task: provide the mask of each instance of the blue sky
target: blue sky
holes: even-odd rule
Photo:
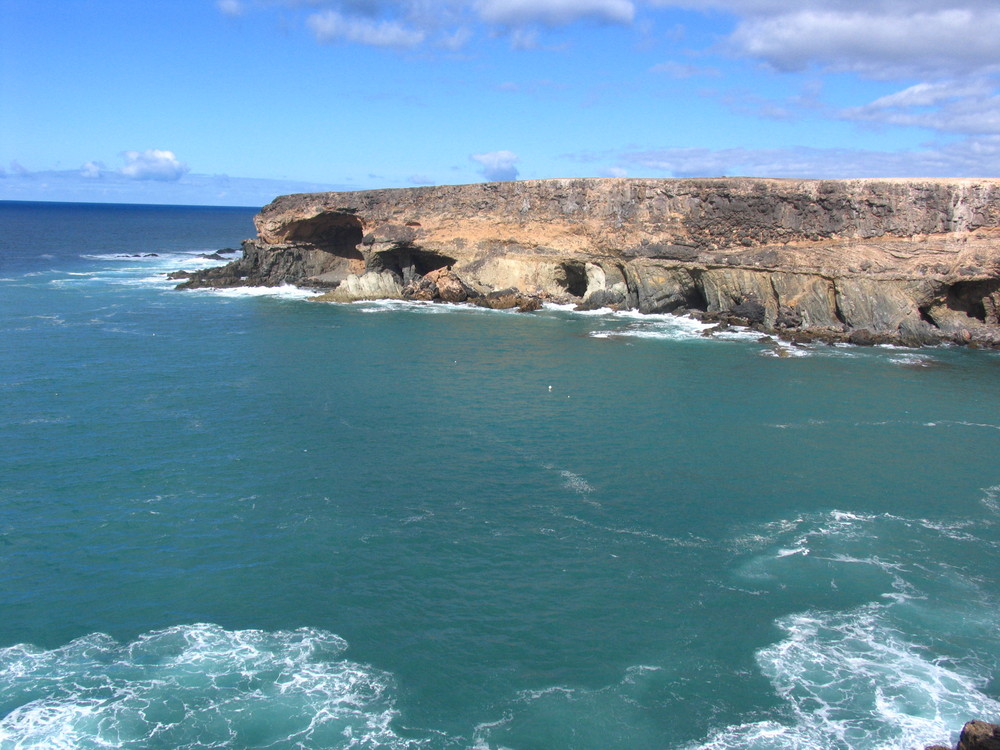
[[[261,205],[282,192],[465,183],[485,180],[591,176],[669,177],[736,175],[795,177],[1000,176],[1000,6],[993,0],[705,0],[147,0],[0,0],[0,199]]]

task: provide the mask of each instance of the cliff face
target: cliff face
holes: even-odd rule
[[[185,285],[273,285],[287,282],[330,289],[329,300],[393,297],[487,301],[501,297],[551,299],[589,307],[612,306],[650,312],[690,311],[748,321],[768,330],[838,334],[865,331],[882,338],[1000,343],[1000,180],[872,180],[816,181],[721,178],[685,180],[605,179],[551,180],[282,196],[264,208],[255,220],[259,238],[244,243],[244,258],[224,268],[196,274]]]

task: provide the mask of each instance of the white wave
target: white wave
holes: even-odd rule
[[[1000,485],[995,485],[982,490],[984,494],[980,501],[982,505],[995,514],[1000,514]]]
[[[910,367],[932,367],[939,362],[932,357],[915,353],[909,353],[907,354],[902,354],[889,357],[889,363]]]
[[[371,314],[404,311],[421,314],[468,314],[491,315],[523,315],[517,308],[501,309],[492,309],[465,303],[452,303],[436,301],[407,300],[395,299],[384,299],[380,300],[360,300],[347,303],[329,303],[334,305],[346,304],[357,308],[359,312]]]
[[[177,251],[158,251],[127,253],[100,253],[82,254],[78,257],[83,259],[132,263],[154,263],[183,261],[184,262],[204,262],[217,265],[228,262],[240,256],[240,250],[229,253],[207,249],[205,250]],[[222,259],[206,257],[217,252]]]
[[[780,358],[795,357],[805,357],[812,356],[818,353],[816,349],[795,345],[791,343],[779,340],[774,340],[770,345],[761,350],[760,355]]]
[[[828,538],[823,544],[827,547],[845,542],[856,543],[863,547],[883,535],[877,525],[888,524],[899,527],[919,527],[958,541],[979,540],[968,530],[975,528],[978,522],[973,519],[952,519],[945,521],[921,518],[908,518],[889,513],[875,514],[854,513],[835,509],[827,512],[770,522],[762,525],[758,533],[738,536],[733,543],[735,551],[759,550],[766,547],[775,547],[778,551],[816,546],[822,538]],[[871,562],[874,558],[867,556],[850,560]],[[832,554],[824,559],[838,559],[837,554]],[[984,492],[988,494],[998,488],[988,488]],[[884,561],[880,561],[879,565],[889,565]]]
[[[779,748],[806,750],[883,750],[920,747],[935,742],[950,745],[952,733],[970,717],[998,715],[1000,704],[980,691],[981,683],[950,668],[915,646],[887,622],[885,605],[870,604],[850,611],[833,613],[809,612],[795,614],[777,622],[787,637],[757,653],[757,663],[789,710],[791,721],[766,720],[725,727],[697,746],[705,750],[775,750]]]
[[[834,510],[763,524],[755,531],[737,536],[730,543],[733,552],[747,557],[734,569],[742,579],[756,581],[784,581],[794,560],[807,557],[826,566],[833,587],[840,575],[851,575],[843,566],[868,566],[884,574],[885,589],[874,596],[901,601],[926,598],[925,573],[913,573],[906,548],[911,545],[915,529],[931,533],[932,537],[919,544],[938,544],[949,540],[975,545],[995,546],[995,542],[976,534],[983,522],[977,519],[947,519],[908,518],[888,513],[866,514]]]
[[[558,473],[563,478],[565,487],[580,494],[588,494],[594,491],[594,488],[581,476],[573,472],[566,470],[562,470]]]
[[[952,427],[972,427],[996,430],[1000,430],[1000,425],[989,423],[982,423],[966,421],[946,420],[940,420],[935,422],[927,422],[923,425],[929,427],[937,427],[941,426]]]
[[[675,547],[699,548],[708,543],[707,539],[692,535],[686,538],[673,537],[646,530],[608,526],[595,523],[571,514],[556,513],[557,516],[591,528],[609,533],[631,536],[663,542]]]
[[[225,298],[270,297],[293,300],[302,300],[311,298],[319,293],[312,290],[304,289],[291,285],[285,284],[274,287],[258,287],[254,286],[223,288],[202,288],[185,290],[189,292],[207,294]]]
[[[390,675],[341,657],[347,643],[333,634],[307,627],[292,631],[228,631],[216,625],[200,624],[149,632],[124,645],[99,632],[46,651],[22,644],[0,650],[0,694],[11,709],[0,722],[0,748],[124,748],[199,748],[203,747],[338,748],[354,747],[415,748],[426,743],[422,740],[400,738],[391,727],[396,716]]]
[[[690,317],[666,315],[646,315],[628,312],[610,312],[603,313],[611,324],[621,319],[631,320],[628,326],[609,329],[593,330],[589,335],[594,338],[632,338],[679,341],[688,340],[702,340],[704,331],[708,329],[709,325]]]
[[[348,303],[330,303],[334,304],[347,304],[364,313],[383,313],[397,311],[410,311],[419,313],[434,314],[468,311],[487,311],[482,308],[475,308],[471,306],[448,303],[411,300],[392,299],[383,299],[379,300],[359,300]]]
[[[808,555],[809,551],[808,547],[800,546],[802,547],[784,548],[779,548],[776,554],[776,557],[788,557],[794,555]]]

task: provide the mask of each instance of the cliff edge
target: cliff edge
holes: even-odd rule
[[[323,298],[335,301],[384,298],[437,299],[530,309],[532,300],[571,302],[586,308],[614,307],[650,313],[688,312],[712,319],[733,320],[790,336],[925,343],[944,340],[1000,347],[1000,180],[967,179],[889,180],[796,180],[718,178],[714,179],[562,179],[400,189],[290,195],[277,198],[254,218],[259,237],[243,242],[244,257],[226,266],[192,274],[180,287],[294,284],[328,290]]]

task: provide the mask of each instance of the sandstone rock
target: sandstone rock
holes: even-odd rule
[[[350,275],[336,288],[322,295],[313,298],[314,301],[331,302],[347,302],[384,299],[403,299],[403,289],[400,279],[390,271],[371,271],[360,275]]]
[[[342,297],[377,295],[452,299],[514,287],[518,294],[593,308],[607,306],[650,312],[700,311],[721,316],[741,314],[769,330],[821,330],[834,337],[837,330],[867,330],[880,339],[955,340],[992,347],[1000,329],[1000,180],[853,180],[833,181],[720,178],[688,180],[607,179],[551,180],[283,196],[265,207],[255,219],[259,238],[243,243],[243,257],[225,267],[195,272],[181,287],[294,284],[339,290]],[[430,287],[421,280],[444,267],[446,280]]]
[[[464,301],[475,294],[470,295],[470,291],[457,275],[453,274],[447,267],[429,272],[423,278],[435,287],[435,296],[442,301],[456,303]]]
[[[661,261],[648,261],[640,260],[629,262],[623,266],[629,292],[626,302],[628,307],[635,308],[644,313],[667,313],[676,311],[679,307],[703,307],[706,301],[695,275],[699,271],[693,271],[689,268],[666,264]]]
[[[499,310],[516,308],[521,312],[529,312],[541,309],[543,303],[539,298],[520,294],[515,289],[508,289],[471,299],[472,303],[480,307]]]

